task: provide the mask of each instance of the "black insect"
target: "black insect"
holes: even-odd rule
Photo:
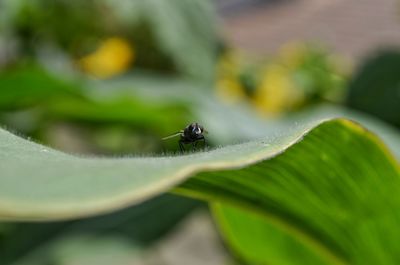
[[[185,151],[184,145],[187,144],[192,144],[193,150],[195,150],[197,145],[199,141],[202,141],[204,147],[206,144],[206,140],[203,134],[208,132],[199,124],[197,123],[191,123],[182,130],[176,133],[166,137],[162,138],[162,140],[164,140],[172,138],[178,136],[180,136],[179,142],[179,146],[181,151]]]

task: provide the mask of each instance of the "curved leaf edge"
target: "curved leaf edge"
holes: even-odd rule
[[[194,177],[199,173],[222,170],[228,170],[241,169],[278,156],[297,143],[303,140],[305,136],[318,127],[323,124],[330,123],[341,123],[349,129],[355,132],[361,133],[379,146],[383,150],[386,155],[388,160],[400,171],[400,166],[392,153],[379,137],[366,129],[356,122],[343,118],[335,118],[331,119],[318,121],[304,129],[300,134],[286,142],[282,146],[279,150],[272,152],[265,147],[265,150],[257,151],[239,159],[228,161],[218,161],[206,162],[184,166],[177,170],[171,175],[165,175],[159,180],[145,187],[125,193],[118,194],[112,197],[102,198],[83,204],[78,208],[76,204],[51,205],[43,207],[35,204],[30,204],[25,201],[21,202],[7,202],[0,197],[0,219],[12,221],[38,221],[61,220],[80,218],[107,213],[141,203],[155,196],[172,190],[176,193],[190,197],[194,197],[200,199],[205,199],[195,194],[180,190],[179,185],[189,178]],[[26,142],[38,149],[45,149],[55,152],[64,156],[84,161],[89,159],[64,153],[24,139],[19,139]],[[171,157],[123,158],[128,160],[143,159],[180,159],[181,155]],[[101,159],[111,161],[120,159],[112,158],[89,158],[91,159]],[[203,152],[186,155],[194,158]],[[219,149],[215,149],[204,153],[217,152]],[[223,146],[221,149],[228,148]],[[363,133],[367,130],[367,134]],[[259,143],[263,144],[263,140]]]

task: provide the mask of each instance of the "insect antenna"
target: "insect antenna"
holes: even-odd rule
[[[180,136],[183,132],[184,131],[180,131],[178,132],[173,134],[165,137],[161,139],[164,140],[165,140],[176,137],[176,136]]]

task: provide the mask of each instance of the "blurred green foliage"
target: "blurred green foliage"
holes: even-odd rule
[[[2,111],[8,111],[35,106],[41,104],[47,104],[49,101],[64,97],[79,97],[81,89],[77,84],[69,83],[53,76],[43,69],[38,66],[32,65],[18,67],[0,72],[0,86],[1,90],[0,107]]]
[[[159,153],[165,150],[176,150],[175,142],[160,142],[161,138],[182,128],[195,119],[188,103],[153,101],[133,95],[117,94],[111,99],[95,97],[87,91],[88,84],[87,78],[92,70],[82,66],[82,59],[92,56],[89,68],[104,64],[103,71],[112,71],[106,77],[125,71],[138,71],[145,69],[151,71],[190,79],[196,82],[211,83],[214,77],[214,70],[220,42],[217,32],[215,11],[211,1],[137,1],[114,1],[102,0],[78,1],[50,0],[19,1],[0,0],[0,16],[3,22],[0,31],[0,87],[2,95],[0,99],[0,120],[9,128],[33,137],[46,144],[71,152],[111,154]],[[115,39],[131,50],[124,53],[119,52],[120,46],[104,45],[109,39]],[[128,55],[132,56],[132,60],[121,58]]]
[[[366,60],[366,61],[354,76],[353,80],[350,83],[346,102],[348,106],[373,115],[400,128],[400,51],[396,50],[386,50],[375,54]]]
[[[296,111],[307,106],[324,101],[334,102],[338,103],[342,101],[349,74],[345,71],[346,65],[343,59],[331,53],[320,45],[316,45],[300,43],[288,43],[282,47],[278,55],[272,58],[252,59],[229,50],[221,57],[218,70],[217,92],[222,99],[233,102],[245,100],[253,105],[262,114],[268,116]]]
[[[3,30],[7,35],[7,39],[15,42],[14,54],[10,63],[24,57],[37,57],[42,48],[49,46],[71,55],[73,59],[79,58],[93,50],[105,38],[117,36],[127,39],[132,45],[136,55],[134,68],[143,68],[178,74],[191,77],[197,80],[212,80],[214,73],[214,67],[219,45],[219,39],[217,34],[215,13],[211,1],[194,0],[175,0],[166,2],[153,0],[145,1],[136,0],[132,1],[118,1],[98,0],[82,1],[74,0],[70,1],[62,0],[20,0],[16,1],[0,0],[0,16],[4,16],[6,21]]]
[[[144,101],[131,95],[127,97],[122,95],[111,99],[103,98],[99,100],[86,91],[83,80],[74,82],[63,80],[52,75],[37,66],[26,66],[3,71],[0,75],[0,86],[2,95],[0,99],[0,120],[10,128],[26,135],[32,136],[42,142],[70,151],[80,151],[92,153],[120,154],[125,153],[161,152],[163,147],[160,141],[162,137],[183,127],[191,120],[192,116],[187,106],[180,103],[168,103]],[[74,132],[73,128],[79,128],[80,133],[73,133],[72,138],[86,147],[79,150],[69,150],[61,141],[51,142],[53,131],[60,126],[73,129],[66,131]],[[109,137],[104,137],[104,132],[110,132]]]
[[[37,223],[32,222],[18,223],[0,223],[0,256],[2,265],[30,264],[34,265],[51,264],[73,264],[74,256],[80,254],[75,250],[65,257],[58,255],[71,244],[79,245],[81,238],[91,239],[93,244],[97,242],[110,243],[123,241],[132,253],[136,250],[143,251],[147,246],[172,229],[186,215],[194,208],[201,206],[200,202],[172,195],[161,195],[138,206],[125,209],[114,213],[96,217],[70,221]],[[89,247],[86,246],[88,250],[87,256],[101,255],[89,251]]]

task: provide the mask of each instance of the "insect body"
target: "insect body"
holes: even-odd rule
[[[187,144],[192,144],[194,151],[199,141],[202,141],[204,146],[206,145],[206,141],[204,136],[203,133],[207,133],[207,131],[202,126],[197,123],[191,123],[182,130],[172,135],[168,136],[162,139],[164,140],[178,136],[180,136],[179,143],[180,150],[183,152],[185,150],[184,145]]]

